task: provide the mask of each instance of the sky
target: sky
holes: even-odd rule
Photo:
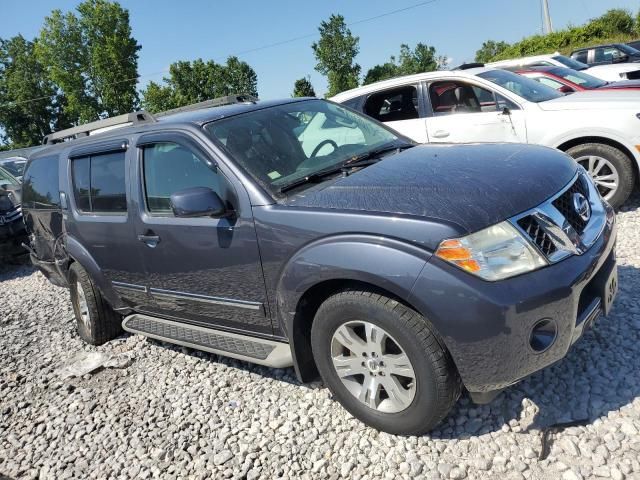
[[[309,75],[319,97],[326,91],[326,79],[314,70],[315,62],[311,46],[317,37],[319,23],[334,13],[343,15],[353,34],[360,38],[360,52],[356,60],[362,66],[362,76],[373,65],[387,61],[391,55],[397,55],[401,43],[407,43],[412,47],[419,42],[434,46],[439,55],[447,56],[453,65],[473,60],[475,52],[486,39],[513,41],[541,31],[541,0],[434,0],[430,3],[410,8],[426,0],[314,0],[245,0],[230,2],[215,0],[120,0],[121,5],[129,10],[133,34],[142,48],[139,53],[139,86],[143,87],[151,80],[160,81],[173,61],[201,58],[224,62],[228,56],[236,54],[251,65],[257,73],[259,96],[263,99],[290,97],[295,79]],[[0,0],[0,38],[6,38],[20,33],[28,38],[36,37],[46,15],[56,8],[66,11],[75,9],[80,0]],[[581,24],[611,8],[627,8],[635,14],[640,8],[640,0],[548,0],[554,28]],[[255,49],[299,37],[304,38],[268,48]],[[361,22],[367,19],[405,8],[400,12]]]

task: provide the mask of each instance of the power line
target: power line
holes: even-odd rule
[[[230,56],[240,56],[271,48],[318,36],[318,32],[308,34],[295,37],[265,45],[241,51],[227,55],[227,59]],[[353,26],[368,22],[399,13],[414,9],[423,6],[434,3],[439,0],[426,0],[406,7],[390,11],[374,16],[352,22],[346,24],[347,28]],[[119,80],[105,85],[106,86],[111,86],[123,83],[150,77],[169,72],[169,68],[159,71],[145,74],[134,77]],[[15,106],[55,97],[55,95],[44,96],[16,102],[16,101],[7,102],[0,105],[2,107],[14,105]],[[224,57],[219,57],[215,59],[220,61]]]

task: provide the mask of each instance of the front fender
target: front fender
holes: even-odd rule
[[[307,245],[296,253],[284,266],[277,285],[276,299],[278,308],[278,320],[290,341],[294,363],[299,379],[306,381],[313,377],[314,370],[309,341],[309,326],[312,319],[299,316],[299,306],[304,294],[314,287],[334,281],[347,282],[362,282],[387,291],[404,300],[408,299],[415,283],[431,254],[425,250],[398,240],[368,235],[342,235],[322,239]]]
[[[87,272],[100,291],[103,296],[114,309],[124,307],[117,293],[108,279],[104,275],[94,259],[88,251],[75,239],[71,236],[67,235],[65,240],[67,253],[72,259],[80,264]]]

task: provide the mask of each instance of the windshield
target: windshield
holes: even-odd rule
[[[552,58],[567,67],[578,71],[587,69],[590,67],[586,64],[572,58],[561,55],[557,55]]]
[[[616,44],[615,46],[626,54],[629,55],[633,55],[637,56],[640,55],[640,51],[628,45],[624,44]]]
[[[0,160],[0,166],[6,170],[12,175],[16,177],[22,176],[26,164],[26,160],[20,159],[15,159],[11,158],[11,159]]]
[[[20,185],[19,184],[15,178],[6,170],[2,168],[0,168],[0,187],[13,186],[15,186]]]
[[[514,73],[509,71],[497,69],[483,72],[478,74],[478,76],[490,81],[518,95],[531,102],[538,103],[565,96],[561,92],[540,83],[534,80]]]
[[[568,68],[557,67],[559,68],[550,69],[549,72],[555,75],[565,79],[571,82],[589,89],[598,88],[605,86],[607,82],[592,76],[591,75]]]
[[[215,141],[223,147],[235,161],[255,179],[272,193],[278,195],[281,189],[303,178],[341,165],[350,159],[384,147],[404,143],[390,131],[373,121],[335,104],[321,100],[309,100],[271,107],[242,114],[209,123],[204,127]]]

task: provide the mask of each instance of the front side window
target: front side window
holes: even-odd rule
[[[195,187],[207,187],[217,193],[222,199],[226,198],[225,188],[226,184],[220,174],[218,173],[203,160],[201,155],[195,153],[190,149],[182,145],[171,142],[166,142],[143,146],[143,159],[144,185],[147,208],[150,213],[166,216],[173,216],[170,200],[171,195],[179,191]]]
[[[386,146],[402,143],[395,134],[366,117],[329,102],[321,100],[304,100],[251,111],[227,118],[214,121],[206,125],[205,129],[216,143],[222,147],[234,161],[270,192],[277,196],[284,195],[280,192],[285,186],[315,173],[340,166],[351,159]]]
[[[621,52],[615,47],[600,47],[595,49],[595,62],[601,62],[612,63],[616,59],[622,56]]]
[[[508,71],[496,69],[482,72],[477,75],[485,79],[510,91],[530,102],[538,103],[549,100],[562,97],[562,93],[538,82],[532,79]]]
[[[473,113],[494,112],[505,108],[518,109],[518,106],[504,97],[484,88],[459,81],[443,81],[432,83],[429,88],[429,94],[432,107],[435,115],[446,115],[464,113]]]
[[[77,208],[83,212],[94,213],[123,213],[127,211],[125,176],[125,152],[112,152],[71,159],[74,196]]]
[[[382,122],[386,122],[408,120],[419,118],[418,107],[418,99],[417,88],[414,86],[405,86],[398,88],[389,90],[369,96],[364,106],[364,113]]]

